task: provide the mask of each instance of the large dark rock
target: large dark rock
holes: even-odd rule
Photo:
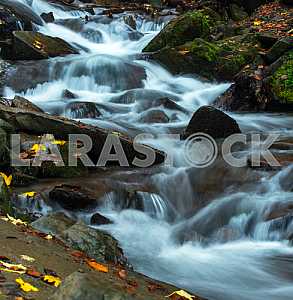
[[[75,101],[68,104],[65,109],[68,116],[69,117],[74,119],[93,118],[97,118],[101,116],[101,114],[99,110],[98,109],[96,104],[92,102],[85,102]],[[65,95],[68,96],[70,95]]]
[[[93,208],[97,206],[97,200],[94,196],[89,193],[91,192],[79,186],[64,185],[60,185],[55,187],[49,194],[50,200],[59,204],[63,208],[67,210],[81,210]]]
[[[175,47],[166,47],[152,54],[151,57],[159,62],[169,69],[173,74],[188,73],[198,74],[199,75],[210,80],[225,81],[231,81],[238,72],[246,65],[252,62],[255,58],[259,49],[256,36],[251,34],[230,37],[222,40],[211,42],[201,38],[196,38],[191,42]]]
[[[93,143],[92,149],[88,154],[95,164],[97,162],[102,151],[107,138],[116,143],[119,140],[123,149],[129,165],[132,166],[135,158],[143,160],[146,158],[144,154],[136,150],[134,147],[133,141],[127,137],[95,126],[86,125],[75,121],[43,113],[33,112],[10,107],[2,104],[0,104],[0,119],[2,119],[13,125],[17,131],[38,135],[42,135],[48,133],[54,135],[56,139],[68,140],[68,134],[84,134],[91,138]],[[165,157],[163,152],[153,149],[155,158],[154,164],[164,163]],[[75,167],[69,167],[68,171],[72,172]],[[148,146],[142,146],[148,149],[152,148]],[[112,162],[115,166],[118,162]],[[56,167],[58,169],[62,169],[64,168]]]
[[[210,33],[210,29],[213,24],[212,24],[215,20],[211,13],[205,11],[199,10],[201,11],[195,11],[189,12],[173,20],[168,24],[165,27],[143,50],[145,52],[152,52],[157,51],[167,46],[172,47],[181,45],[196,38],[198,38],[206,36]]]
[[[95,213],[91,218],[90,222],[92,226],[93,225],[103,225],[110,224],[113,222],[111,221],[107,218],[99,213]]]
[[[7,58],[15,60],[32,60],[45,59],[50,57],[63,56],[71,54],[77,54],[78,52],[66,42],[59,38],[47,36],[37,32],[25,31],[16,31],[13,33],[14,37],[11,50],[6,52]]]
[[[66,244],[77,250],[81,251],[85,253],[90,257],[102,262],[109,262],[120,263],[123,265],[125,265],[127,261],[123,254],[122,250],[119,246],[118,241],[108,234],[102,231],[91,228],[82,223],[83,222],[78,222],[66,230],[62,234],[62,238]]]
[[[99,230],[93,229],[87,226],[82,222],[76,222],[61,212],[47,215],[40,218],[32,223],[31,224],[32,227],[42,232],[53,235],[62,240],[67,245],[86,254],[90,257],[102,262],[109,262],[120,263],[124,266],[127,261],[116,239],[104,232]]]
[[[197,110],[194,114],[185,131],[182,136],[183,138],[187,138],[191,135],[197,133],[204,133],[210,135],[212,138],[217,139],[222,138],[226,138],[233,134],[242,133],[236,121],[229,116],[223,112],[213,107],[209,106],[203,106]]]
[[[31,27],[31,23],[34,23],[38,25],[43,25],[43,22],[41,18],[28,6],[19,1],[9,0],[0,0],[0,6],[4,7],[4,8],[9,10],[11,13],[19,18],[24,22],[27,27]],[[24,28],[27,30],[29,29]]]
[[[215,100],[215,105],[223,109],[233,111],[288,111],[292,111],[293,109],[292,78],[293,52],[292,49],[268,67],[264,68],[261,61],[250,68],[244,69],[234,77],[234,82],[226,92]]]
[[[33,103],[28,100],[24,98],[19,96],[15,96],[11,103],[11,106],[16,108],[23,109],[28,111],[44,113],[44,111],[37,106],[33,104]]]

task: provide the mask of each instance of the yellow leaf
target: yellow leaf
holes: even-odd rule
[[[41,144],[34,144],[30,150],[36,153],[40,152],[41,151],[46,151],[47,149],[45,145]]]
[[[52,142],[53,144],[62,146],[66,144],[66,141],[62,140],[56,140]]]
[[[14,281],[19,284],[21,289],[25,292],[38,292],[39,290],[39,289],[35,287],[29,283],[28,283],[24,281],[20,278],[18,278]]]
[[[21,259],[24,260],[31,262],[34,262],[35,260],[35,259],[29,256],[25,255],[21,255]]]
[[[4,181],[7,186],[10,186],[12,181],[12,175],[8,176],[5,174],[1,172],[0,171],[0,176],[2,177]]]
[[[19,219],[16,219],[12,217],[8,214],[7,215],[5,218],[4,216],[0,217],[0,219],[4,221],[9,222],[15,225],[22,225],[27,226],[27,222],[25,222]]]
[[[194,300],[192,299],[196,297],[192,295],[191,295],[185,291],[183,290],[178,290],[167,296],[166,295],[166,299],[167,297],[169,298],[175,295],[177,295],[181,297],[185,298],[189,300]]]
[[[44,238],[48,240],[52,240],[53,238],[53,236],[49,234],[44,237]]]
[[[258,26],[261,25],[262,22],[260,21],[255,20],[253,24],[254,26]]]
[[[24,274],[27,270],[28,269],[24,266],[20,264],[11,264],[0,260],[0,270],[8,272],[16,273],[20,274]]]
[[[108,273],[109,269],[108,271],[108,267],[98,263],[94,260],[88,260],[86,261],[89,266],[94,269],[101,272]]]
[[[35,196],[37,193],[33,191],[31,192],[26,192],[22,194],[22,195],[26,197],[31,198],[35,197]]]
[[[49,275],[45,275],[42,279],[44,282],[54,285],[56,287],[58,287],[61,283],[62,282],[60,278],[58,277],[53,276]]]

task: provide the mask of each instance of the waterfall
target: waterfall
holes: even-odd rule
[[[55,23],[40,25],[36,27],[41,33],[62,38],[79,50],[78,55],[46,60],[48,76],[29,89],[18,91],[16,86],[7,86],[5,91],[8,98],[20,95],[32,101],[48,112],[77,118],[81,121],[113,129],[131,135],[139,133],[151,133],[155,136],[147,140],[149,144],[172,154],[174,164],[160,169],[155,175],[149,175],[155,192],[137,192],[136,196],[142,204],[143,209],[138,210],[133,206],[123,207],[126,195],[112,192],[105,194],[103,201],[106,205],[98,210],[108,216],[115,223],[102,226],[117,238],[135,269],[147,275],[176,285],[213,300],[262,300],[291,299],[293,291],[292,281],[293,267],[287,261],[292,261],[293,251],[288,240],[293,226],[291,217],[270,219],[270,214],[276,207],[282,209],[293,205],[292,166],[275,173],[271,176],[264,172],[224,166],[218,159],[212,167],[202,170],[190,167],[183,158],[183,142],[159,135],[173,132],[180,133],[187,125],[194,111],[201,106],[209,104],[229,87],[230,83],[212,83],[202,82],[192,75],[173,76],[162,66],[141,57],[141,51],[171,18],[163,17],[155,21],[141,14],[135,14],[136,30],[124,23],[125,12],[110,19],[98,14],[87,21],[84,17],[87,13],[76,10],[66,10],[41,0],[32,0],[31,10],[38,15],[42,12],[53,12],[56,19]],[[292,139],[293,116],[282,114],[230,114],[238,121],[243,133],[274,131]],[[76,103],[91,103],[93,108],[101,114],[92,118],[82,114],[82,109],[75,115],[69,108]],[[146,114],[152,115],[154,110],[162,114],[166,122],[145,123]],[[166,97],[175,104],[176,110],[168,107],[160,100]],[[74,96],[69,98],[64,91]],[[28,64],[24,70],[30,72]]]

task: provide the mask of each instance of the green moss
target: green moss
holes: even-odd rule
[[[195,39],[192,43],[190,49],[191,53],[199,58],[209,62],[217,61],[218,59],[218,54],[220,50],[220,49],[217,45],[213,44],[201,39]]]
[[[273,92],[280,102],[285,103],[293,103],[293,51],[292,51],[287,54],[287,55],[284,60],[284,62],[277,70],[274,74],[271,80],[271,84]]]
[[[167,46],[172,47],[182,45],[193,40],[194,38],[205,37],[210,33],[213,22],[210,16],[200,10],[198,11],[192,11],[185,14],[171,21],[150,43],[143,51],[146,52],[153,52],[161,49]]]

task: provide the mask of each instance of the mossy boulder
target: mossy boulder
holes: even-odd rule
[[[189,12],[173,20],[146,46],[143,51],[146,52],[152,52],[157,51],[167,46],[172,47],[181,45],[196,38],[203,37],[207,36],[210,32],[212,26],[215,21],[215,16],[212,10],[199,10]]]
[[[13,31],[13,39],[12,46],[8,46],[7,50],[0,52],[4,59],[21,60],[33,60],[46,59],[52,57],[69,55],[70,54],[76,54],[78,53],[75,49],[62,39],[54,37],[47,36],[38,32],[26,31]]]
[[[249,34],[247,35],[233,37],[218,41],[213,42],[209,42],[201,38],[196,38],[192,41],[181,46],[172,48],[166,47],[157,53],[153,54],[153,58],[157,60],[167,67],[173,73],[195,73],[210,80],[229,81],[247,64],[254,60],[257,54],[259,48],[255,36]]]
[[[271,88],[271,90],[274,96],[280,103],[287,104],[293,104],[293,50],[292,50],[287,54],[285,55],[283,59],[282,58],[283,62],[281,65],[270,78],[269,80],[269,84]]]

